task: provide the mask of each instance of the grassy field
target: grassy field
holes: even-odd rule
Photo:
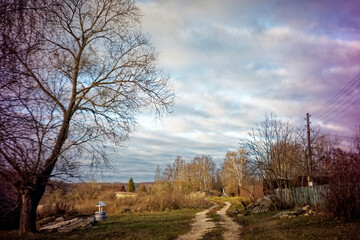
[[[232,203],[231,207],[228,211],[228,215],[233,215],[235,221],[239,223],[242,227],[241,239],[247,240],[266,239],[304,239],[360,239],[360,221],[348,222],[344,222],[326,218],[318,215],[305,217],[304,216],[288,219],[272,219],[273,216],[282,211],[275,211],[247,216],[235,216],[231,213],[236,209],[243,210],[241,202],[243,198],[212,198],[211,200],[218,203],[218,207],[209,212],[210,219],[216,223],[216,228],[206,234],[202,239],[222,240],[222,234],[225,229],[219,224],[220,217],[216,212],[223,206],[222,202],[228,201]],[[162,211],[158,211],[139,213],[130,213],[110,215],[106,221],[99,223],[96,227],[85,230],[78,230],[71,233],[38,233],[32,236],[32,239],[48,239],[52,240],[83,239],[150,239],[174,239],[178,236],[187,232],[190,230],[190,223],[194,217],[195,213],[202,210],[202,208],[183,208],[185,209]],[[0,231],[0,239],[25,239],[17,235],[17,231]]]
[[[179,210],[138,213],[131,213],[109,216],[106,221],[100,223],[94,228],[83,230],[77,230],[70,233],[38,233],[31,237],[36,239],[64,240],[69,239],[100,239],[104,240],[109,239],[150,239],[174,239],[178,236],[185,233],[190,230],[190,223],[194,217],[195,213],[201,210],[197,208],[191,209],[188,208]],[[25,239],[17,235],[17,231],[0,231],[0,239]]]
[[[273,216],[282,211],[275,211],[247,216],[235,216],[231,213],[236,209],[243,212],[243,208],[241,201],[248,203],[245,198],[237,197],[222,198],[214,197],[211,200],[219,203],[227,201],[233,203],[227,212],[229,215],[234,217],[234,221],[238,222],[242,227],[242,232],[241,239],[247,240],[266,239],[274,240],[283,239],[301,239],[305,240],[314,239],[344,239],[353,240],[360,239],[360,221],[345,222],[327,218],[318,215],[305,217],[304,216],[288,219],[272,219]],[[220,234],[215,234],[220,230],[214,230],[209,239],[221,239]],[[213,217],[216,222],[216,214]]]
[[[285,239],[297,239],[301,240],[318,239],[349,239],[353,240],[360,239],[360,221],[352,222],[344,222],[317,216],[310,216],[306,217],[302,216],[289,219],[272,219],[272,216],[281,211],[272,211],[274,212],[263,213],[247,216],[238,216],[234,219],[243,226],[241,239],[247,240],[266,239],[272,240]]]

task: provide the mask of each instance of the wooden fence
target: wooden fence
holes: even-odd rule
[[[290,189],[279,189],[281,188],[275,189],[275,191],[276,195],[281,199],[283,203],[290,207],[294,206],[295,204],[300,205],[312,205],[310,206],[322,205],[326,204],[326,200],[329,192],[329,185],[316,185],[318,186],[297,187],[292,190]]]

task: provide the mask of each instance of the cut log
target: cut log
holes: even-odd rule
[[[78,220],[68,225],[58,228],[58,232],[70,232],[77,228],[79,228],[85,224],[86,223],[86,219],[78,219]]]
[[[78,219],[79,218],[75,218],[70,220],[57,223],[54,224],[52,223],[41,228],[40,227],[40,231],[44,231],[51,232],[55,231],[59,228],[73,223],[77,221]]]

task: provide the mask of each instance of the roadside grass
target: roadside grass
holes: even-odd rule
[[[219,202],[217,202],[215,207],[206,214],[211,220],[213,222],[220,222],[221,220],[221,218],[219,214],[217,214],[217,210],[218,211],[226,204]]]
[[[191,227],[189,223],[191,222],[197,212],[202,209],[197,208],[186,208],[186,209],[140,213],[129,213],[118,215],[110,215],[106,221],[101,222],[100,221],[96,227],[84,230],[76,230],[70,233],[37,233],[28,238],[35,239],[63,240],[72,239],[100,239],[104,240],[109,239],[121,239],[125,240],[130,239],[150,239],[148,240],[174,239],[180,235],[189,231]],[[24,236],[18,236],[17,231],[0,231],[0,239],[25,239]]]
[[[285,219],[272,219],[273,216],[282,211],[274,211],[266,213],[262,213],[246,216],[238,216],[233,219],[243,226],[241,239],[247,240],[266,239],[301,239],[305,240],[312,239],[360,239],[360,235],[359,231],[360,227],[360,221],[348,222],[339,221],[319,216],[320,215],[312,216],[300,216],[295,218]]]
[[[231,205],[227,211],[227,214],[231,216],[232,216],[232,213],[237,209],[240,211],[244,209],[244,208],[241,202],[243,201],[244,202],[248,205],[250,202],[248,198],[242,197],[212,197],[208,198],[209,201],[218,202],[216,203],[230,202],[231,204]]]
[[[224,227],[223,227],[218,223],[216,223],[216,228],[211,231],[207,232],[202,238],[202,240],[223,240],[223,232],[225,231]]]
[[[202,240],[223,240],[223,234],[225,230],[225,228],[220,224],[221,220],[221,216],[216,212],[220,210],[225,206],[224,202],[229,201],[229,202],[232,201],[234,202],[238,200],[237,199],[233,199],[232,197],[230,201],[228,200],[231,198],[214,197],[212,197],[207,200],[217,203],[217,206],[207,213],[207,214],[213,223],[214,221],[216,225],[215,228],[205,234],[202,238]]]

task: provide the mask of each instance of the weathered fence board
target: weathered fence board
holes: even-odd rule
[[[297,187],[292,190],[290,189],[275,189],[276,194],[286,205],[290,206],[294,206],[295,204],[302,205],[312,205],[310,206],[322,205],[326,203],[326,199],[328,195],[329,191],[329,186],[327,185],[320,185],[316,186],[298,187]]]

